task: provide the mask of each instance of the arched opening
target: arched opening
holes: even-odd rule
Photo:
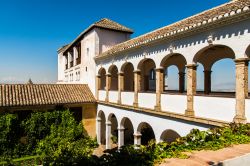
[[[111,79],[110,90],[117,91],[118,89],[118,70],[116,66],[114,65],[113,65],[109,68],[109,72],[111,75]]]
[[[111,144],[113,145],[118,143],[118,131],[117,127],[118,129],[118,124],[116,116],[114,114],[110,114],[108,118],[108,122],[112,123],[111,124],[111,136],[110,134]]]
[[[249,80],[250,76],[250,65],[248,65],[248,94],[250,92],[250,80],[249,82],[250,78]],[[246,56],[246,57],[250,58],[250,45],[249,45],[246,50],[245,52]],[[250,95],[248,95],[248,96],[249,96]]]
[[[125,129],[124,130],[124,145],[132,145],[134,142],[134,129],[131,121],[126,117],[124,117],[121,122],[121,128]]]
[[[250,58],[250,45],[249,45],[246,50],[245,52],[246,56],[246,57]]]
[[[100,133],[97,134],[100,134],[100,141],[102,145],[105,145],[106,143],[106,123],[105,125],[106,121],[105,116],[103,112],[104,111],[100,111],[98,112],[98,116],[100,123],[101,124],[97,126],[101,128],[97,130],[100,130]]]
[[[164,91],[171,91],[183,93],[185,90],[185,65],[187,64],[186,60],[184,56],[180,54],[171,54],[166,56],[165,56],[161,62],[161,65],[164,69],[164,80],[163,82],[164,86]]]
[[[146,59],[144,60],[143,60],[139,63],[138,68],[141,72],[141,91],[155,91],[156,89],[156,83],[155,68],[156,66],[153,60],[151,59]]]
[[[236,79],[235,72],[235,65],[234,61],[231,60],[233,59],[224,59],[222,60],[216,61],[212,67],[213,74],[211,76],[211,80],[213,80],[211,83],[211,91],[214,92],[222,92],[220,93],[227,92],[234,92],[235,90],[235,77]],[[217,79],[222,77],[223,75],[223,79]]]
[[[154,140],[155,142],[155,136],[154,132],[152,128],[148,123],[144,122],[142,122],[138,127],[137,132],[141,133],[141,144],[143,145],[147,145],[149,141]]]
[[[164,87],[164,91],[171,91],[178,92],[179,90],[179,79],[178,72],[179,74],[177,66],[172,65],[170,66],[164,70],[164,83],[165,81]]]
[[[197,93],[204,93],[204,68],[202,64],[198,63],[197,64],[198,66],[196,72],[197,70],[197,75],[196,73],[197,77],[197,86],[196,84],[197,88]]]
[[[213,93],[215,95],[223,95],[225,94],[230,95],[233,93],[228,93],[236,90],[232,87],[235,83],[235,74],[234,76],[235,71],[233,59],[235,59],[235,55],[232,49],[226,46],[222,45],[214,45],[216,46],[211,46],[204,48],[197,53],[194,58],[194,63],[200,63],[201,65],[199,65],[197,69],[202,65],[203,67],[204,68],[203,72],[204,82],[203,89],[204,89],[201,93],[209,94]],[[217,64],[214,68],[213,66],[216,62],[220,61],[219,64],[219,68]],[[197,80],[197,85],[201,84],[198,81],[200,80]],[[212,85],[216,86],[217,87],[212,87]],[[230,77],[225,77],[227,75]],[[197,91],[198,93],[198,89],[197,87]],[[220,75],[217,74],[220,73]],[[218,80],[219,82],[216,81]]]
[[[133,63],[126,63],[122,66],[121,70],[124,74],[124,91],[134,91],[134,73],[133,75],[134,68],[132,64]]]
[[[100,78],[100,90],[105,90],[106,86],[106,72],[104,68],[101,68],[98,73]]]
[[[181,136],[176,132],[172,130],[168,129],[169,130],[165,130],[161,135],[160,140],[166,142],[170,143],[174,141]]]

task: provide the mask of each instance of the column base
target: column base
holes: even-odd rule
[[[239,115],[236,115],[233,120],[234,123],[245,123],[243,124],[247,123],[247,121],[246,117],[243,117]]]
[[[194,117],[195,115],[193,110],[185,110],[185,115],[189,117]]]
[[[134,102],[133,105],[134,107],[138,107],[139,106],[138,103]]]
[[[161,106],[159,105],[155,105],[154,109],[156,110],[154,111],[161,111]]]
[[[109,99],[107,98],[105,98],[105,102],[109,102]]]
[[[117,104],[121,104],[121,100],[119,100],[118,99]]]

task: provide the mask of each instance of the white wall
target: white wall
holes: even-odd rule
[[[99,29],[96,29],[99,39],[99,53],[105,52],[113,46],[120,43],[125,41],[129,39],[130,38],[130,34],[123,32],[114,31],[110,30],[103,29],[97,28]]]
[[[133,106],[134,98],[134,92],[121,92],[121,103],[125,105],[128,105]]]
[[[124,110],[119,108],[107,106],[106,105],[98,104],[98,108],[97,109],[98,111],[102,110],[104,113],[106,118],[112,113],[116,116],[118,123],[118,129],[120,126],[120,124],[123,117],[126,117],[130,119],[133,125],[134,131],[138,131],[137,130],[138,127],[141,122],[145,122],[152,126],[156,139],[157,143],[158,142],[160,141],[160,137],[163,132],[168,129],[171,129],[177,132],[180,136],[184,136],[188,134],[189,133],[191,129],[196,128],[201,130],[205,130],[209,128],[210,126],[198,124],[199,123],[192,123],[183,121],[179,121],[162,116],[163,117],[157,116],[152,116],[152,115],[141,112],[130,110]]]
[[[64,76],[65,62],[65,58],[62,53],[59,53],[58,56],[58,83],[64,82]]]
[[[118,91],[109,91],[109,102],[116,103],[117,103],[118,99]]]
[[[163,111],[173,112],[176,113],[184,114],[187,106],[187,96],[185,95],[177,95],[165,94],[161,94],[161,107]]]
[[[195,116],[199,117],[203,117],[213,119],[221,120],[225,121],[232,122],[235,115],[235,98],[231,98],[215,97],[197,96],[195,96],[194,99],[194,106]]]
[[[85,34],[83,39],[81,42],[81,72],[82,70],[81,78],[80,82],[84,84],[88,84],[89,87],[93,94],[95,94],[95,74],[96,66],[94,58],[96,55],[96,33],[95,29],[94,29]],[[89,53],[87,56],[87,49],[89,49]]]
[[[148,108],[154,109],[154,108],[156,104],[156,94],[154,93],[138,93],[138,101],[139,107]]]
[[[99,100],[101,101],[105,101],[106,95],[106,91],[104,90],[99,90]]]

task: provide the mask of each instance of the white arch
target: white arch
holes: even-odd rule
[[[206,125],[188,122],[180,120],[176,120],[163,116],[156,116],[141,112],[123,109],[118,108],[100,104],[98,104],[98,110],[103,110],[105,113],[105,115],[109,115],[111,113],[115,114],[116,117],[118,122],[118,128],[120,128],[122,119],[125,117],[129,118],[132,123],[135,133],[140,123],[144,122],[149,123],[152,128],[154,132],[156,140],[156,142],[160,142],[160,138],[163,131],[167,129],[171,129],[177,132],[180,136],[184,136],[188,134],[192,128],[197,128],[201,130],[205,130],[211,127],[210,125]]]

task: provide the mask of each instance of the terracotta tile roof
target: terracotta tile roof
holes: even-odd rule
[[[68,44],[66,45],[65,45],[61,47],[57,50],[58,53],[63,52],[64,52],[67,47],[69,44]]]
[[[122,31],[130,33],[133,33],[133,30],[122,25],[109,19],[105,18],[104,18],[99,21],[93,24],[93,25],[97,27],[110,29],[115,30]]]
[[[95,102],[95,99],[88,86],[81,84],[49,84],[2,84],[0,87],[0,107],[9,107],[28,106],[51,105],[67,104],[86,103]]]
[[[211,9],[198,14],[187,18],[180,21],[164,27],[156,30],[135,38],[119,44],[112,47],[112,48],[96,57],[96,59],[101,58],[118,53],[129,50],[133,48],[140,47],[142,46],[158,40],[163,40],[167,39],[172,38],[182,33],[191,31],[193,32],[196,28],[203,27],[210,25],[214,23],[222,23],[222,20],[229,18],[233,16],[241,15],[245,15],[250,13],[250,0],[234,0],[230,2]]]
[[[107,29],[119,31],[129,33],[133,33],[133,30],[118,23],[106,18],[104,18],[100,20],[91,25],[81,33],[80,34],[76,39],[65,47],[62,47],[58,49],[58,52],[64,52],[68,50],[66,49],[68,49],[74,44],[80,40],[82,36],[91,30],[92,28],[97,27]]]

